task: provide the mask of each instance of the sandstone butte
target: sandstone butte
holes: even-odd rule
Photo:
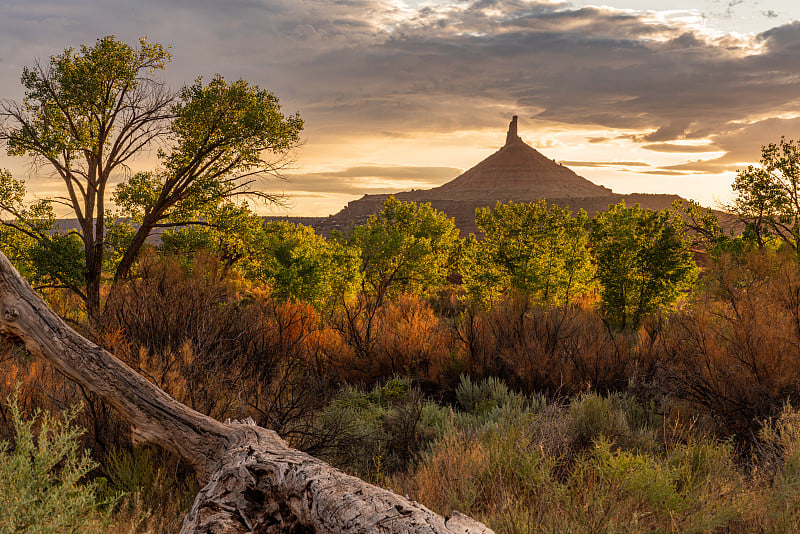
[[[668,207],[680,196],[664,194],[618,194],[607,188],[594,184],[568,168],[543,155],[520,138],[517,131],[518,118],[514,115],[509,126],[505,143],[499,150],[451,181],[432,189],[401,192],[394,194],[397,200],[429,203],[436,209],[453,217],[463,236],[469,233],[479,233],[475,223],[475,208],[488,206],[493,207],[499,201],[531,202],[542,199],[575,212],[583,208],[590,216],[622,200],[628,205],[638,204],[645,208],[660,210]],[[370,215],[377,212],[389,195],[366,195],[350,203],[338,213],[314,221],[313,226],[319,234],[329,235],[333,230],[346,230],[355,225],[364,223]]]

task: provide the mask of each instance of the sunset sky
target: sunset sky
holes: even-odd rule
[[[220,73],[228,79],[244,78],[278,94],[286,112],[299,111],[306,122],[302,147],[296,151],[289,182],[268,182],[267,187],[290,194],[293,215],[329,215],[360,195],[432,187],[447,182],[500,147],[511,115],[520,115],[519,134],[527,143],[593,181],[619,192],[672,192],[709,204],[727,201],[735,170],[758,160],[761,145],[786,137],[800,139],[800,21],[800,3],[795,0],[609,0],[605,3],[512,0],[453,2],[360,0],[334,1],[246,0],[32,1],[0,0],[0,98],[21,99],[19,76],[24,65],[111,33],[132,44],[141,34],[172,47],[173,60],[163,75],[175,89],[197,77]],[[0,164],[21,177],[30,176],[29,187],[36,195],[58,194],[58,182],[35,174],[24,160],[3,155]],[[152,162],[143,159],[135,164],[146,168]]]

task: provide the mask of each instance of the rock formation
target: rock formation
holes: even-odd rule
[[[613,194],[611,190],[597,185],[579,176],[568,168],[553,161],[525,143],[517,134],[517,117],[514,116],[510,124],[505,145],[496,152],[452,181],[433,189],[400,194],[396,196],[449,200],[471,200],[480,199],[505,201],[510,200],[529,201],[541,198],[562,198],[607,197]]]
[[[401,201],[428,202],[436,209],[445,212],[455,219],[456,225],[462,233],[477,232],[474,214],[476,208],[488,206],[492,207],[499,201],[531,202],[541,199],[574,210],[585,209],[590,216],[624,199],[629,205],[638,204],[651,209],[664,209],[679,197],[672,195],[651,195],[645,194],[621,195],[587,180],[566,167],[545,156],[522,140],[517,133],[518,117],[514,116],[509,125],[505,144],[495,153],[451,181],[435,188],[396,193],[395,197]],[[339,213],[323,219],[313,226],[319,233],[328,234],[335,229],[344,230],[366,221],[368,216],[378,211],[389,195],[366,195],[360,199],[351,202]]]

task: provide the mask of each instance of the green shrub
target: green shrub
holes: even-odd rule
[[[28,420],[23,420],[16,395],[9,399],[15,435],[14,443],[2,443],[0,450],[0,533],[77,533],[99,528],[108,503],[99,503],[96,497],[97,482],[87,481],[84,477],[97,466],[86,451],[80,452],[79,438],[85,431],[72,424],[81,409],[76,407],[62,413],[61,418],[37,409]]]
[[[113,532],[145,532],[149,533],[176,532],[180,529],[183,519],[200,489],[194,475],[176,457],[165,451],[151,446],[144,447],[120,448],[110,450],[102,460],[102,468],[108,480],[107,486],[103,490],[112,494],[124,492],[125,496],[115,508],[113,516],[114,524]]]
[[[741,501],[742,479],[733,461],[733,448],[729,443],[706,439],[693,439],[668,451],[667,455],[647,454],[625,450],[614,450],[610,441],[601,437],[595,444],[594,457],[602,481],[609,485],[616,506],[624,505],[631,511],[650,514],[654,525],[662,521],[670,521],[680,525],[680,532],[714,532],[741,519],[742,513]]]
[[[375,386],[372,390],[366,392],[356,388],[348,387],[325,409],[318,419],[315,432],[322,436],[329,435],[328,447],[319,454],[338,467],[371,480],[378,481],[387,474],[406,469],[419,452],[425,448],[447,428],[450,412],[431,401],[425,399],[420,390],[405,379],[393,378],[384,384]]]
[[[585,447],[601,437],[605,437],[613,440],[630,434],[630,430],[625,413],[616,407],[611,397],[604,397],[594,394],[583,394],[574,399],[570,405],[568,412],[572,421],[573,439],[578,447]]]
[[[469,376],[462,375],[455,393],[457,405],[464,412],[457,414],[457,425],[463,427],[474,427],[482,424],[515,420],[527,414],[538,412],[547,405],[543,395],[539,394],[529,397],[513,391],[501,380],[495,377],[490,377],[478,382],[473,382]]]

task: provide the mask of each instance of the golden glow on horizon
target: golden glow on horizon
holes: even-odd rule
[[[551,159],[574,162],[568,166],[587,179],[621,193],[672,193],[697,200],[707,205],[730,201],[730,184],[735,173],[709,174],[689,173],[682,176],[666,176],[656,181],[653,175],[640,171],[656,171],[662,167],[718,158],[725,154],[706,140],[678,141],[670,144],[687,146],[690,152],[659,152],[642,148],[647,143],[626,138],[647,133],[606,129],[572,129],[553,123],[532,130],[521,117],[519,134],[525,141]],[[504,124],[495,129],[464,130],[448,134],[431,134],[417,133],[405,138],[371,137],[362,136],[349,139],[344,151],[323,142],[318,146],[307,142],[300,155],[302,173],[335,173],[351,167],[354,161],[366,162],[370,165],[452,167],[467,170],[498,150],[505,140]],[[434,187],[450,180],[441,178],[438,182],[377,180],[360,194],[317,193],[312,196],[297,197],[292,209],[279,212],[301,216],[328,215],[341,209],[347,201],[359,198],[374,188],[395,188],[396,192]],[[582,166],[574,161],[606,163],[602,166],[594,165]],[[587,139],[606,137],[609,141],[590,143]],[[710,150],[698,153],[693,147],[707,146]],[[613,164],[613,162],[634,162],[642,165]],[[292,185],[287,184],[286,191],[291,195]]]
[[[198,43],[191,35],[231,35],[221,23],[226,20],[246,30],[221,43],[219,55],[194,55],[203,58],[179,75],[188,79],[207,68],[229,68],[228,76],[241,76],[271,89],[273,79],[286,84],[277,92],[289,111],[298,110],[307,122],[303,146],[297,150],[287,182],[267,181],[264,188],[287,193],[293,199],[291,209],[277,211],[299,216],[331,214],[362,194],[435,187],[478,163],[502,146],[509,117],[520,115],[520,137],[546,156],[565,163],[583,177],[619,192],[675,193],[707,204],[730,199],[731,165],[746,164],[762,143],[775,141],[781,135],[800,137],[800,100],[795,99],[798,77],[793,67],[794,31],[783,18],[768,23],[784,25],[770,36],[746,33],[761,26],[726,26],[731,19],[687,1],[618,1],[619,7],[556,0],[495,2],[385,0],[356,5],[332,2],[286,4],[285,19],[247,4],[239,7],[254,17],[249,28],[231,7],[213,17],[197,7],[198,28],[169,28],[165,35],[176,36],[176,64]],[[64,191],[58,178],[48,175],[29,182],[31,196],[62,196]],[[31,168],[22,158],[4,158],[0,165],[22,177],[49,170]],[[31,42],[46,48],[41,57],[57,50],[66,37],[58,34],[55,46],[41,34]],[[131,162],[130,172],[151,169],[157,161],[150,155]],[[268,50],[286,46],[279,62],[252,44],[258,42]],[[26,21],[20,13],[9,11],[7,25]],[[743,57],[764,53],[764,61]],[[20,67],[4,78],[18,77]],[[426,177],[424,168],[439,170]],[[644,141],[645,135],[665,141]],[[276,212],[260,205],[261,213]],[[6,90],[0,97],[16,98]]]
[[[363,190],[356,193],[336,193],[338,177],[331,176],[329,191],[303,191],[303,182],[292,177],[313,174],[340,173],[355,166],[394,167],[448,167],[466,171],[499,149],[505,141],[505,124],[499,124],[497,129],[463,130],[447,134],[418,132],[399,138],[384,136],[354,136],[346,140],[322,138],[315,144],[313,133],[296,155],[297,160],[287,175],[288,181],[269,180],[264,184],[267,189],[287,194],[288,207],[253,205],[256,212],[266,215],[324,216],[338,212],[350,201],[367,194],[432,188],[447,182],[459,174],[437,179],[391,179],[379,176],[364,176],[350,180],[363,184]],[[530,126],[532,122],[521,118],[519,133],[523,140],[551,159],[565,163],[578,174],[599,185],[606,186],[619,193],[671,193],[694,199],[706,205],[718,205],[732,199],[730,185],[736,173],[707,174],[691,173],[681,176],[665,176],[657,180],[645,171],[656,171],[660,168],[700,160],[711,160],[725,153],[711,147],[708,152],[659,152],[641,148],[649,143],[631,140],[633,136],[648,133],[607,129],[570,128],[554,123],[542,123],[535,129]],[[35,198],[63,196],[62,182],[56,176],[28,181],[29,197]],[[140,158],[134,162],[130,172],[152,168],[154,158]],[[18,165],[12,169],[16,176],[24,176],[32,170],[16,158]],[[704,146],[707,142],[694,140],[669,143],[689,147]],[[607,141],[591,143],[586,140],[606,137]],[[57,209],[58,216],[72,216],[65,210]]]

